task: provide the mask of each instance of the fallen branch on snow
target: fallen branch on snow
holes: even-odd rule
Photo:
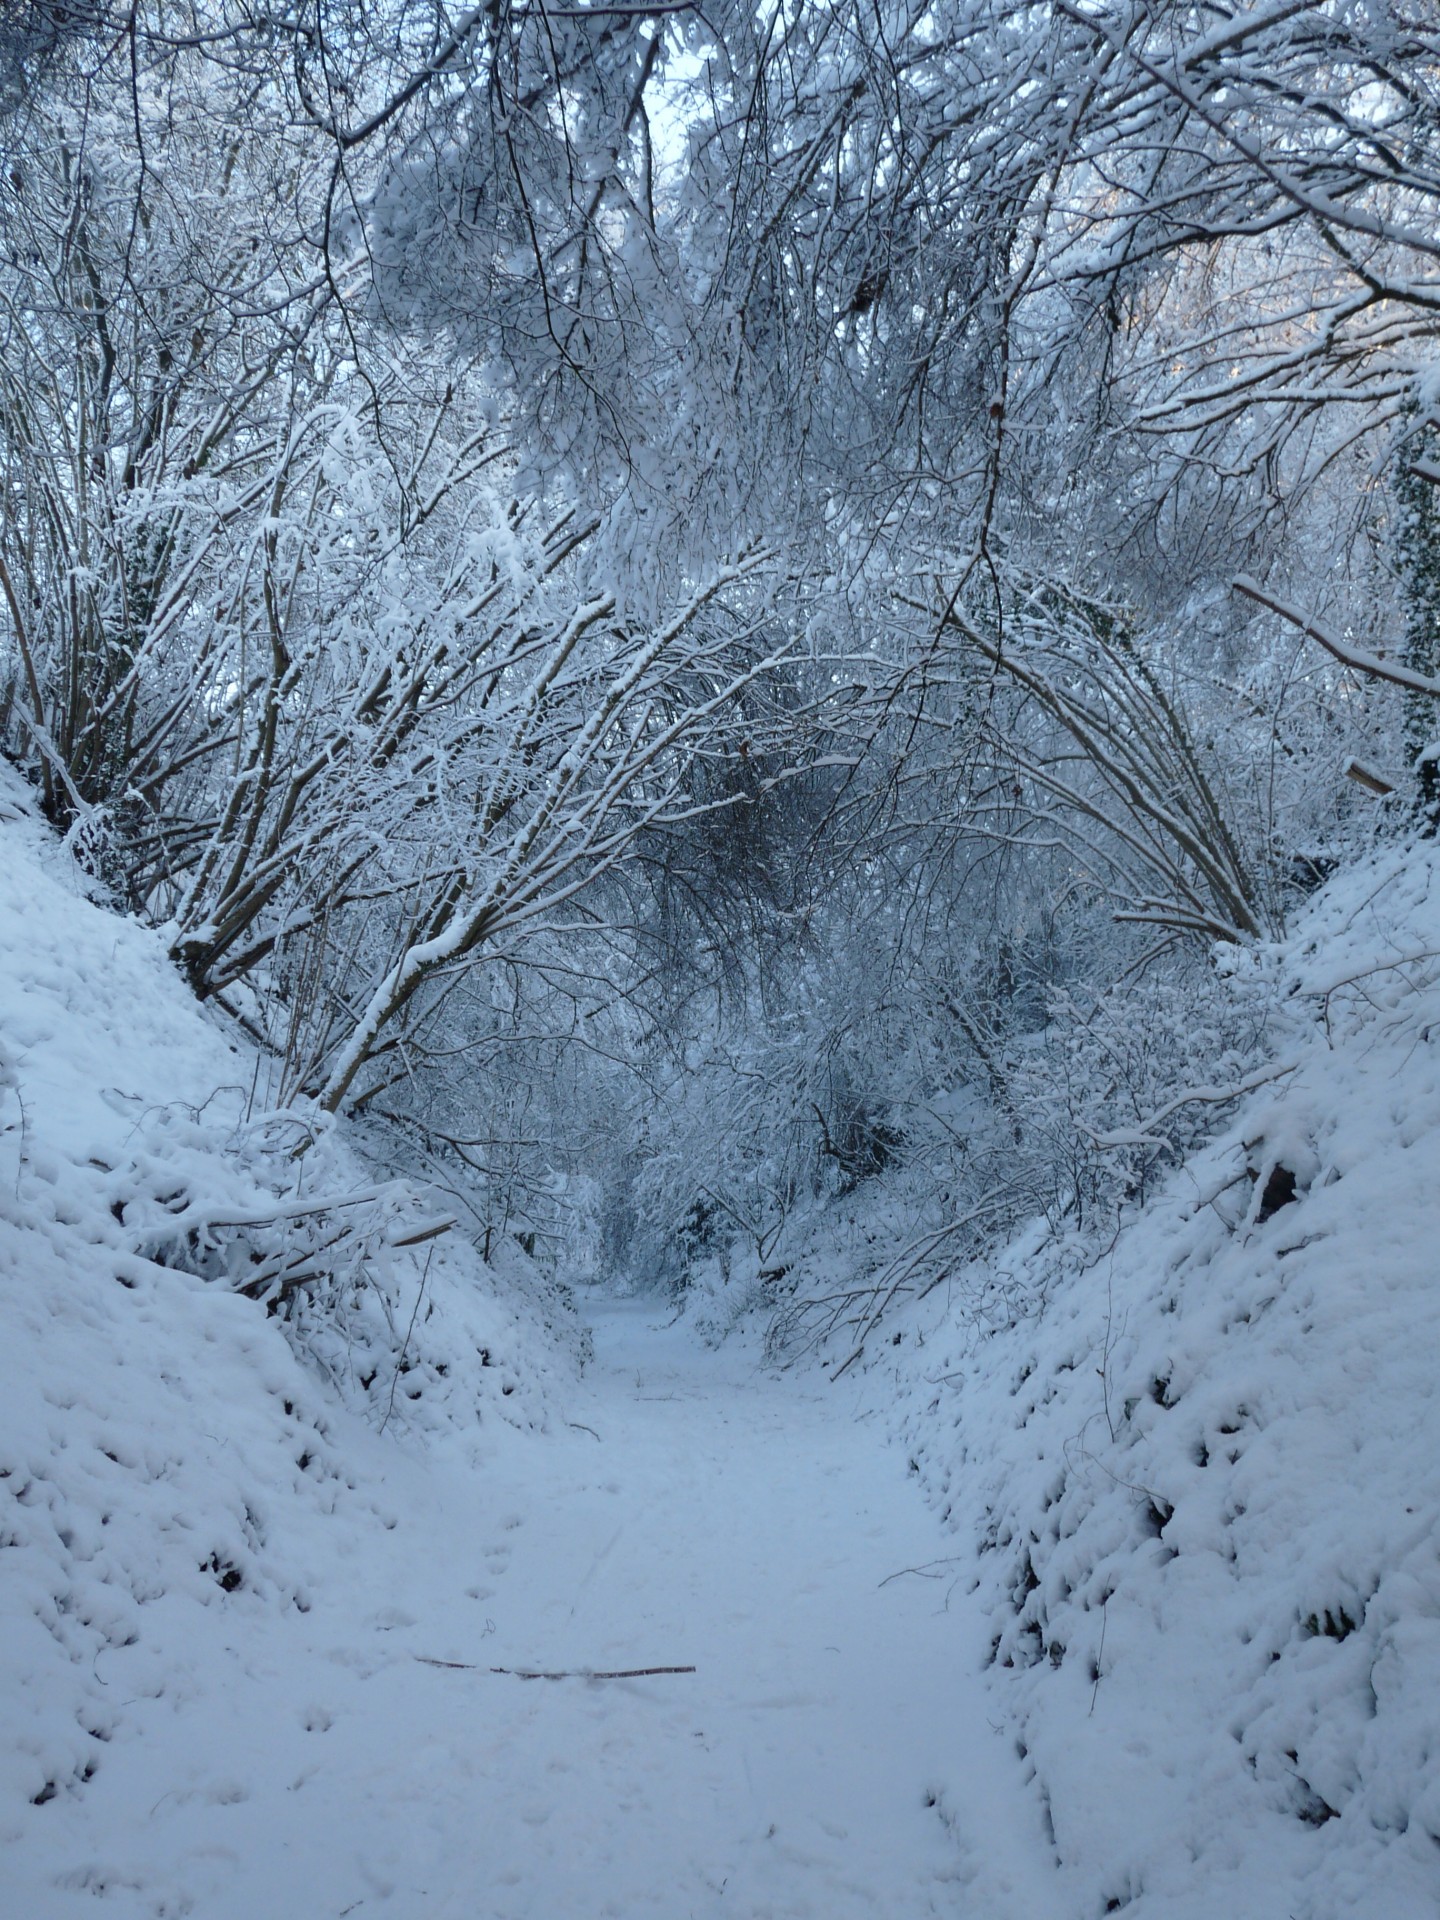
[[[586,1680],[612,1680],[696,1673],[697,1669],[692,1665],[655,1666],[638,1669],[616,1670],[532,1670],[493,1666],[486,1669],[474,1663],[445,1660],[423,1655],[414,1655],[422,1663],[446,1669],[481,1671],[529,1680],[559,1680],[575,1678]]]

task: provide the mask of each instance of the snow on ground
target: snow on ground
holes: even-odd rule
[[[614,1917],[1044,1917],[1050,1875],[1039,1807],[982,1691],[983,1619],[954,1593],[950,1541],[878,1431],[822,1383],[766,1375],[742,1338],[716,1357],[646,1304],[593,1305],[600,1353],[582,1377],[551,1301],[532,1308],[467,1256],[460,1234],[397,1248],[444,1196],[382,1190],[283,1319],[265,1311],[286,1284],[279,1213],[318,1259],[349,1215],[337,1199],[376,1182],[337,1132],[291,1155],[314,1116],[254,1117],[255,1061],[187,998],[153,935],[94,905],[12,781],[0,789],[0,1706],[0,1920],[198,1916],[198,1920],[585,1920]],[[491,1668],[591,1671],[674,1665],[696,1672],[627,1679],[526,1679]]]
[[[1035,1308],[1014,1328],[976,1331],[963,1278],[922,1305],[868,1374],[766,1373],[744,1328],[715,1354],[653,1303],[590,1300],[595,1362],[533,1273],[497,1278],[456,1232],[411,1244],[447,1199],[385,1180],[310,1114],[258,1112],[256,1062],[184,995],[154,935],[101,909],[7,781],[0,804],[0,1920],[242,1920],[589,1920],[593,1917],[1078,1920],[1122,1910],[1140,1920],[1429,1920],[1440,1907],[1440,1287],[1440,855],[1398,854],[1329,888],[1296,939],[1256,960],[1291,1013],[1279,1074],[1085,1273],[1062,1273],[1035,1236],[1011,1249],[1005,1293]]]
[[[1440,919],[1440,856],[1431,845],[1337,879],[1287,944],[1259,958],[1289,1016],[1276,1065],[1293,1068],[1237,1109],[1237,1118],[1084,1273],[1054,1274],[1033,1237],[1010,1252],[1012,1292],[1035,1308],[1017,1327],[984,1334],[965,1322],[966,1275],[916,1312],[904,1350],[902,1435],[933,1502],[982,1555],[972,1581],[994,1622],[994,1712],[1014,1726],[1053,1822],[1067,1914],[1123,1912],[1137,1920],[1357,1920],[1431,1920],[1440,1909]]]
[[[596,1309],[598,1357],[554,1434],[514,1445],[488,1476],[385,1442],[344,1434],[350,1510],[288,1518],[306,1573],[305,1612],[237,1594],[171,1593],[134,1647],[111,1647],[97,1661],[111,1737],[93,1779],[39,1808],[6,1802],[7,1916],[194,1914],[217,1920],[357,1914],[404,1920],[768,1916],[1045,1916],[1047,1871],[1040,1817],[982,1695],[980,1622],[944,1608],[948,1569],[928,1566],[947,1546],[893,1451],[828,1398],[761,1375],[739,1350],[717,1360],[639,1303]],[[491,1668],[560,1671],[694,1665],[696,1673],[621,1680],[526,1680]]]

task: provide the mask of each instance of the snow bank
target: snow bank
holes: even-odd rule
[[[127,1879],[75,1855],[68,1883],[34,1863],[54,1860],[67,1809],[138,1739],[165,1747],[164,1725],[211,1718],[263,1624],[297,1620],[398,1522],[389,1460],[419,1438],[482,1470],[520,1429],[546,1426],[556,1382],[572,1374],[576,1341],[555,1298],[530,1299],[486,1270],[459,1231],[432,1236],[448,1197],[377,1179],[343,1135],[307,1114],[256,1111],[257,1061],[187,996],[154,935],[85,898],[83,879],[31,813],[27,789],[0,768],[0,1507],[0,1849],[8,1858],[0,1910],[30,1919],[70,1910],[65,1896],[124,1891]],[[137,1869],[145,1913],[189,1910]]]
[[[1230,1912],[1251,1920],[1429,1920],[1440,1908],[1440,1388],[1440,856],[1433,847],[1390,857],[1331,884],[1291,941],[1259,957],[1283,1011],[1276,1077],[1085,1272],[1049,1274],[1033,1242],[1013,1249],[1007,1267],[1036,1310],[1012,1327],[987,1333],[962,1315],[963,1275],[949,1304],[934,1294],[909,1322],[901,1367],[903,1441],[932,1499],[980,1544],[972,1582],[993,1616],[992,1682],[1047,1805],[1070,1911],[1199,1920]]]

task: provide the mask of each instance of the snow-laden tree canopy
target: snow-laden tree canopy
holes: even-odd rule
[[[191,983],[277,1052],[285,1094],[372,1113],[533,1230],[579,1191],[592,1247],[640,1246],[676,1275],[737,1233],[764,1252],[791,1215],[902,1166],[914,1207],[998,1233],[1039,1204],[1066,1215],[1135,1189],[1145,1153],[1078,1166],[1039,1119],[1036,1045],[1098,1050],[1076,1098],[1114,1103],[1102,1032],[1127,1003],[1209,1005],[1212,943],[1237,951],[1280,934],[1301,895],[1377,828],[1434,818],[1432,691],[1440,663],[1433,509],[1437,27],[1403,6],[774,5],[304,5],[12,8],[3,31],[1,432],[4,740],[106,884],[160,926]]]

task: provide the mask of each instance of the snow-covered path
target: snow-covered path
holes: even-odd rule
[[[536,1485],[515,1509],[521,1521],[491,1547],[507,1562],[485,1607],[497,1630],[473,1656],[489,1664],[605,1669],[694,1663],[697,1673],[625,1682],[532,1682],[432,1671],[425,1686],[446,1726],[455,1726],[454,1693],[466,1693],[461,1723],[484,1714],[487,1736],[425,1759],[423,1796],[449,1805],[451,1832],[474,1819],[485,1840],[445,1862],[437,1911],[467,1913],[480,1857],[496,1866],[495,1915],[819,1916],[1037,1913],[1036,1896],[1012,1855],[1041,1850],[1040,1830],[995,1793],[996,1770],[1018,1790],[1019,1768],[987,1726],[960,1612],[943,1610],[951,1568],[931,1580],[897,1571],[951,1552],[893,1454],[835,1404],[657,1332],[656,1308],[641,1304],[598,1313],[596,1381],[584,1414],[600,1439],[578,1430],[559,1484]]]
[[[394,1526],[339,1527],[349,1562],[326,1567],[319,1535],[309,1543],[317,1574],[307,1614],[216,1610],[214,1640],[126,1708],[131,1737],[79,1798],[47,1809],[64,1861],[33,1844],[20,1849],[25,1881],[0,1899],[7,1920],[99,1912],[225,1920],[619,1920],[789,1916],[1041,1920],[1056,1908],[1042,1820],[1010,1743],[989,1723],[979,1673],[981,1625],[970,1616],[954,1552],[896,1454],[823,1383],[762,1374],[742,1349],[705,1354],[649,1302],[594,1307],[597,1353],[558,1433],[519,1439],[487,1476],[376,1440],[359,1463],[362,1484],[389,1499]],[[522,1680],[491,1668],[608,1669],[674,1665],[697,1671],[635,1680]],[[118,1680],[126,1652],[106,1656]]]

